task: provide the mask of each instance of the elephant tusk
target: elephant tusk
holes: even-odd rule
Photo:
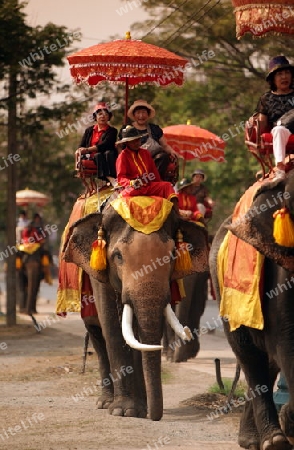
[[[135,338],[132,327],[133,311],[130,305],[125,304],[123,309],[122,320],[122,333],[124,338],[126,342],[130,347],[140,351],[154,351],[161,350],[164,348],[160,345],[150,345],[141,343]]]
[[[192,339],[192,333],[188,326],[183,327],[180,323],[170,305],[169,303],[164,310],[164,314],[165,316],[167,321],[178,336],[184,340],[189,341]]]

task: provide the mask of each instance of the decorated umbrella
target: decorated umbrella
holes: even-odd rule
[[[128,31],[124,40],[117,40],[106,43],[101,43],[79,51],[67,57],[70,65],[70,71],[74,81],[78,84],[83,83],[93,86],[105,81],[108,81],[120,84],[125,84],[126,89],[125,98],[125,122],[127,118],[128,102],[128,89],[139,84],[154,84],[158,86],[166,86],[171,84],[182,85],[184,80],[184,71],[188,61],[185,59],[163,48],[137,40],[132,40]]]
[[[293,0],[232,0],[236,21],[236,35],[239,40],[245,33],[250,33],[254,36],[258,37],[266,35],[267,33],[282,34],[294,34],[294,17],[292,9],[293,7]]]
[[[25,190],[21,190],[16,192],[16,204],[19,206],[27,206],[30,204],[34,204],[37,206],[42,207],[46,205],[49,201],[49,199],[46,195],[34,190],[31,190],[27,188]]]
[[[189,120],[187,125],[181,124],[168,126],[162,129],[167,142],[177,153],[181,155],[184,160],[183,172],[184,174],[185,164],[187,160],[197,159],[203,162],[210,161],[223,162],[225,161],[224,154],[224,149],[226,144],[223,140],[213,133],[207,130],[197,126],[189,124]]]

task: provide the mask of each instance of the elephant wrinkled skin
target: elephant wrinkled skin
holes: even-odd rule
[[[281,246],[276,243],[273,236],[273,213],[285,205],[291,213],[292,221],[294,212],[294,175],[292,170],[285,180],[263,186],[256,194],[248,214],[240,221],[234,224],[229,217],[220,228],[214,239],[210,254],[210,269],[218,302],[220,302],[220,290],[217,275],[217,258],[220,246],[226,234],[228,229],[236,236],[254,247],[265,256],[264,273],[262,278],[263,288],[262,309],[264,320],[264,330],[258,330],[243,325],[230,333],[229,323],[224,320],[224,328],[229,342],[244,372],[248,385],[248,397],[253,399],[245,402],[243,414],[240,422],[239,439],[239,445],[244,448],[254,450],[291,450],[294,441],[294,306],[292,277],[294,269],[294,244],[290,247]],[[273,399],[273,386],[280,370],[284,373],[289,389],[290,399],[288,404],[284,405],[280,414],[280,424],[278,415]],[[267,391],[260,392],[260,386],[267,386]],[[254,391],[255,396],[251,395]]]
[[[180,228],[184,236],[184,241],[193,244],[191,255],[193,268],[190,273],[208,271],[207,235],[203,228],[180,219],[173,209],[161,229],[148,235],[134,230],[117,214],[111,206],[107,206],[102,214],[97,213],[89,215],[75,223],[71,229],[71,234],[65,245],[65,260],[76,264],[89,274],[95,299],[98,317],[84,320],[95,349],[98,354],[103,391],[98,400],[98,408],[108,408],[110,414],[133,417],[148,417],[152,420],[160,420],[163,412],[163,405],[161,379],[161,351],[140,351],[130,348],[124,340],[121,328],[124,304],[130,306],[129,313],[133,314],[133,331],[139,345],[154,345],[160,349],[166,307],[170,301],[170,281],[185,275],[174,270],[174,259],[170,257],[167,263],[162,263],[164,257],[174,254],[176,231]],[[101,224],[106,235],[107,249],[107,270],[94,271],[89,265],[92,242],[97,238],[97,230]],[[148,266],[150,270],[143,271],[141,275],[136,272]]]

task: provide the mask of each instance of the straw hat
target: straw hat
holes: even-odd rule
[[[148,110],[149,118],[153,118],[155,115],[155,111],[153,107],[144,100],[138,100],[134,102],[129,109],[127,114],[130,119],[135,120],[135,118],[133,114],[135,109],[137,109],[144,108]]]

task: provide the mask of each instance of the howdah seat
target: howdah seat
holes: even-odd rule
[[[261,134],[260,121],[254,116],[245,123],[245,144],[247,145],[248,149],[255,157],[261,165],[262,171],[262,177],[265,178],[273,169],[275,165],[273,155],[273,137],[269,129],[262,133]],[[288,159],[291,163],[294,156],[294,136],[293,133],[290,137],[286,147],[286,155],[288,155]]]

